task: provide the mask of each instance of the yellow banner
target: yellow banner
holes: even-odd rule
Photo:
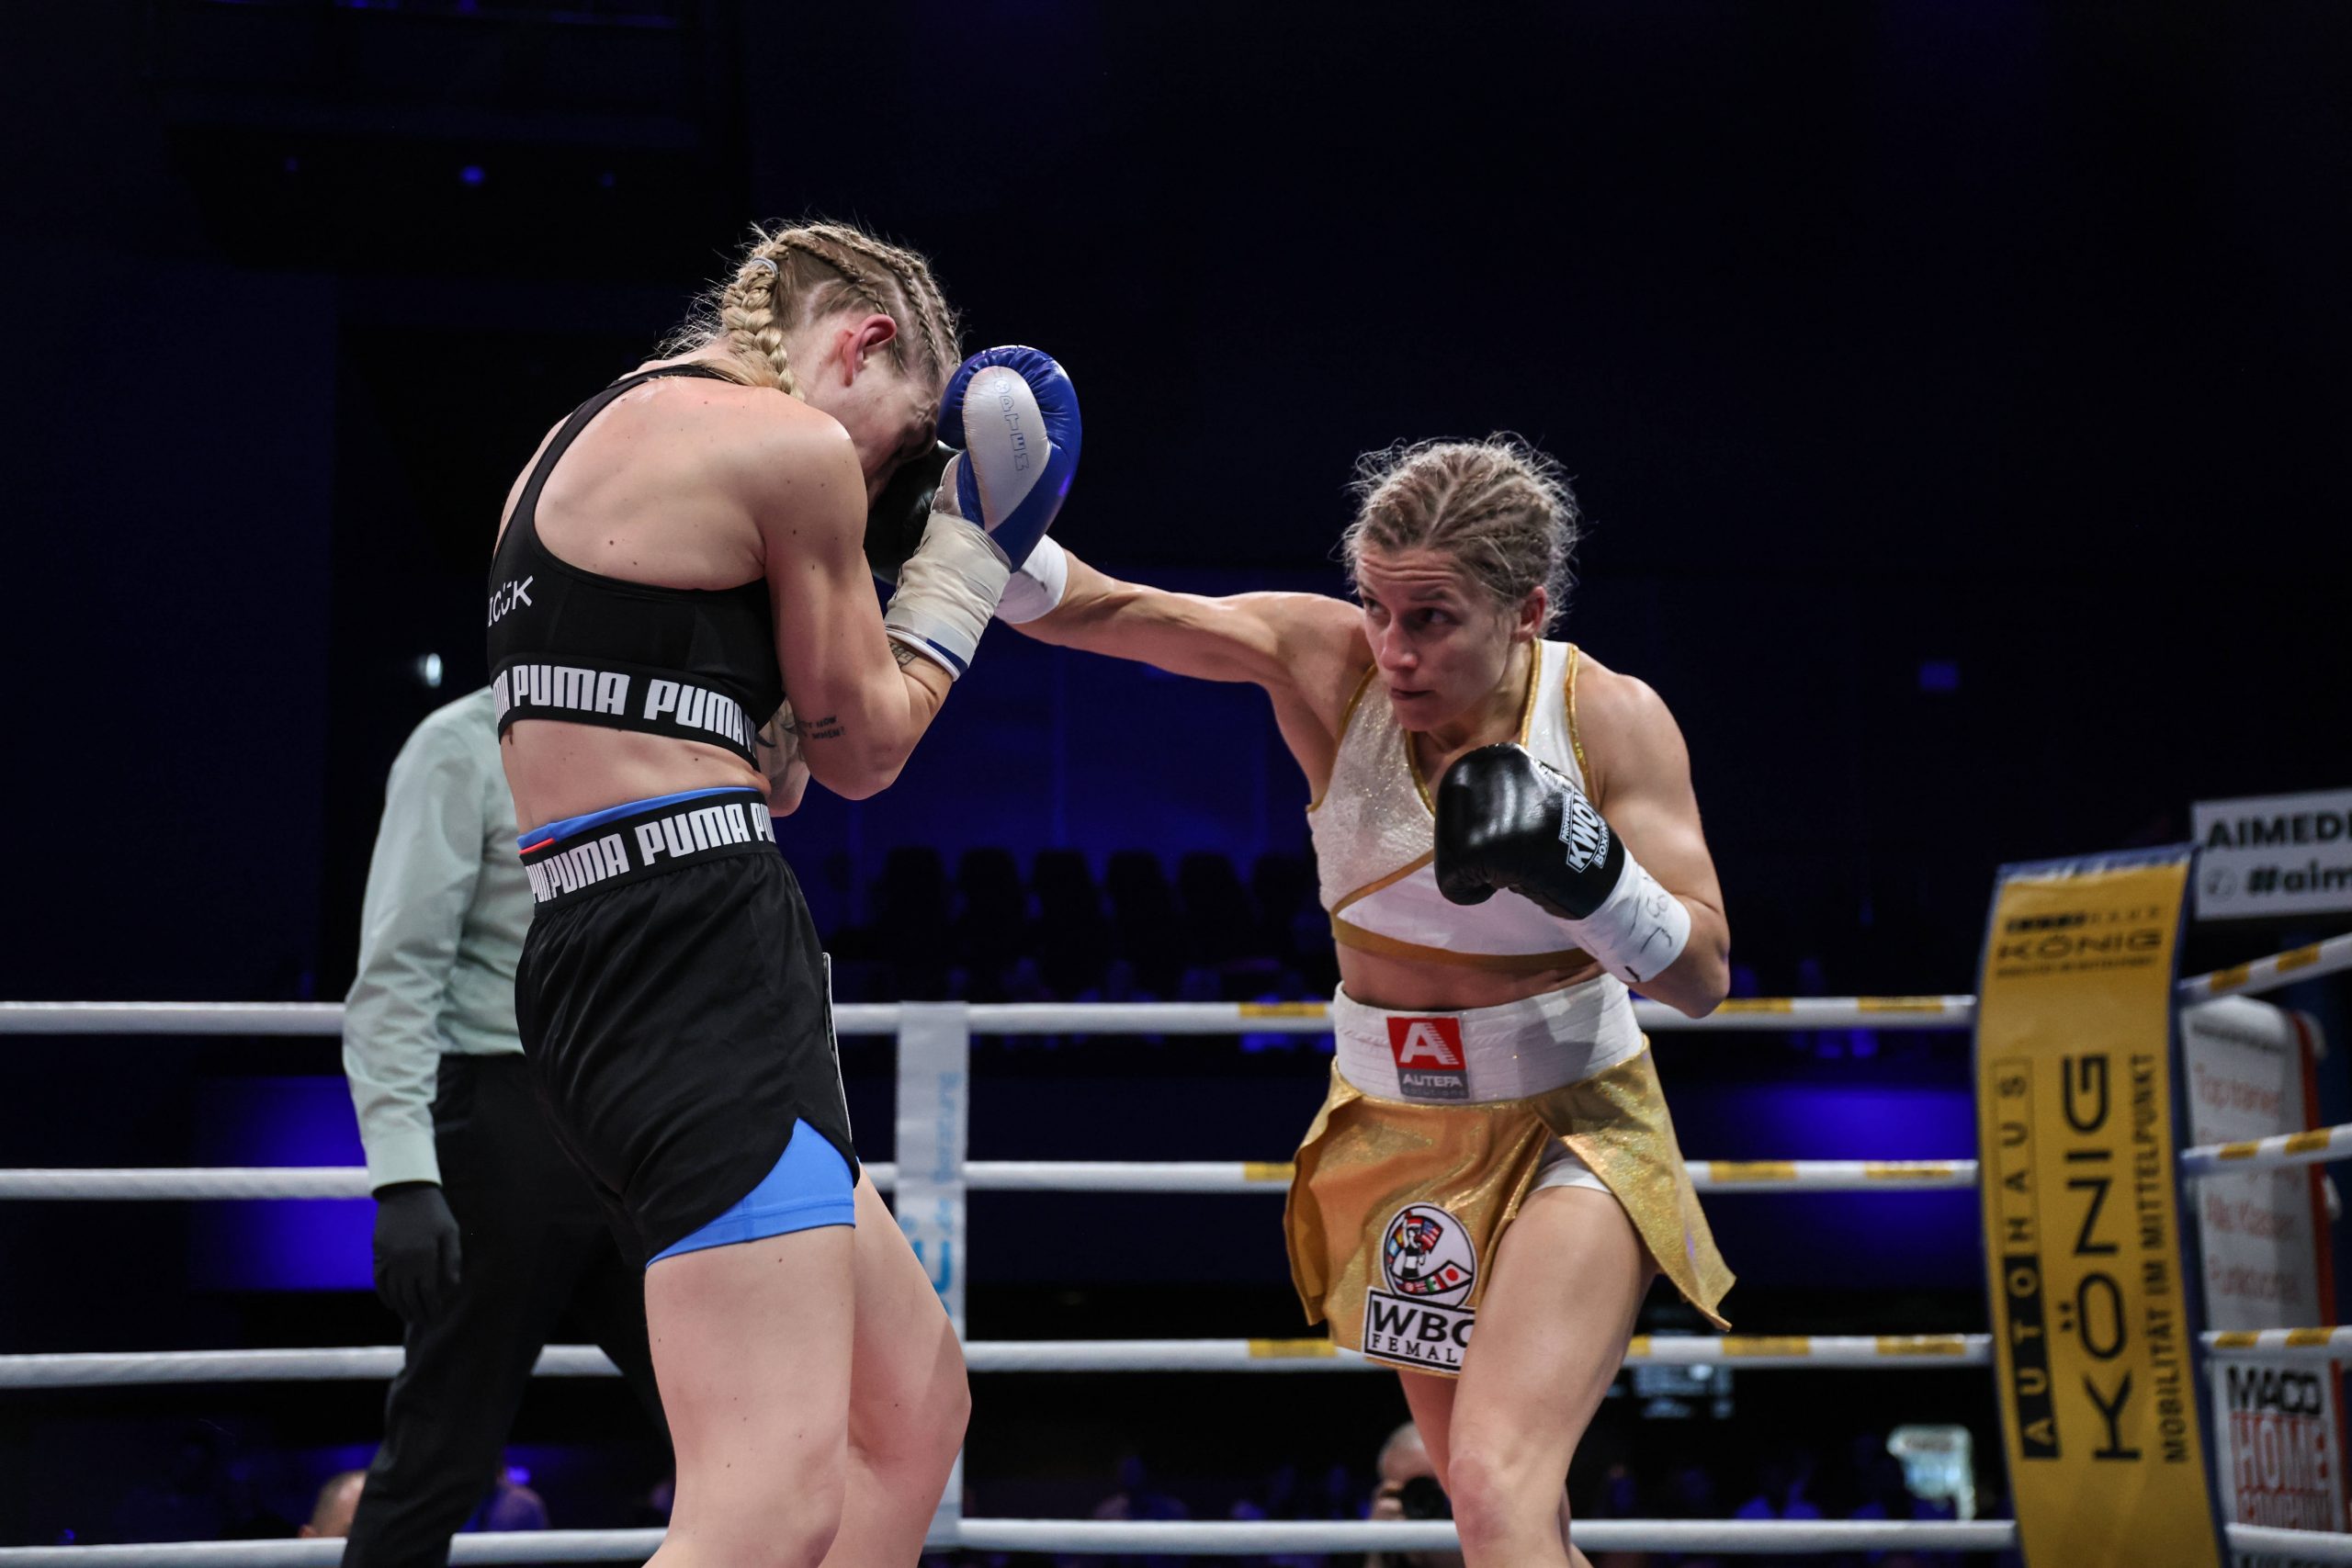
[[[2225,1559],[2208,1472],[2178,1211],[2171,1043],[2175,947],[2190,862],[2184,848],[2006,868],[1996,896],[1979,994],[1975,1040],[1984,1219],[2001,1414],[2023,1552],[2030,1568],[2220,1568]]]

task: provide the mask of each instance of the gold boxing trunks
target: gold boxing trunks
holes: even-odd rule
[[[1293,1278],[1310,1322],[1328,1321],[1334,1344],[1391,1364],[1444,1375],[1457,1375],[1498,1243],[1530,1192],[1542,1185],[1601,1185],[1620,1201],[1658,1269],[1719,1329],[1729,1326],[1718,1309],[1734,1279],[1718,1253],[1685,1168],[1646,1043],[1634,1027],[1622,984],[1606,976],[1558,993],[1498,1007],[1441,1014],[1400,1014],[1365,1007],[1340,994],[1332,1007],[1339,1050],[1329,1094],[1298,1150],[1284,1220]]]

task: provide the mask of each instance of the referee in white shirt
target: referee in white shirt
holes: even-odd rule
[[[405,1321],[406,1366],[390,1388],[383,1441],[368,1472],[342,1562],[368,1568],[447,1562],[449,1539],[489,1495],[534,1363],[567,1308],[618,1366],[659,1427],[662,1415],[648,1348],[640,1260],[624,1258],[589,1182],[560,1151],[537,1105],[517,1037],[513,979],[532,907],[500,756],[492,694],[485,688],[432,713],[413,733],[394,762],[366,888],[358,971],[345,1004],[345,1062],[377,1203],[373,1261],[379,1292]]]

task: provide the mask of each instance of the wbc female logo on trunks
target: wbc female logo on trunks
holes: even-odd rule
[[[1367,1289],[1362,1347],[1366,1357],[1397,1365],[1459,1372],[1473,1325],[1474,1312],[1462,1306],[1476,1280],[1476,1253],[1467,1230],[1452,1213],[1433,1205],[1415,1202],[1397,1211],[1384,1229],[1380,1271],[1387,1290]]]

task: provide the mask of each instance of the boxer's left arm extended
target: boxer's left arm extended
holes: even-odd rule
[[[1267,691],[1286,739],[1302,755],[1329,748],[1335,721],[1370,660],[1361,646],[1359,611],[1344,601],[1311,592],[1257,592],[1217,597],[1174,592],[1110,577],[1049,541],[1052,572],[1042,592],[1036,557],[1015,574],[999,613],[1039,641],[1147,663],[1186,678],[1255,684]]]
[[[1573,782],[1511,745],[1483,748],[1456,761],[1437,795],[1437,874],[1442,890],[1456,903],[1472,904],[1507,888],[1564,918],[1581,946],[1645,995],[1696,1018],[1723,1001],[1728,987],[1728,931],[1720,885],[1702,831],[1686,744],[1667,705],[1645,682],[1594,666],[1578,682],[1578,717],[1593,774],[1589,799]]]

